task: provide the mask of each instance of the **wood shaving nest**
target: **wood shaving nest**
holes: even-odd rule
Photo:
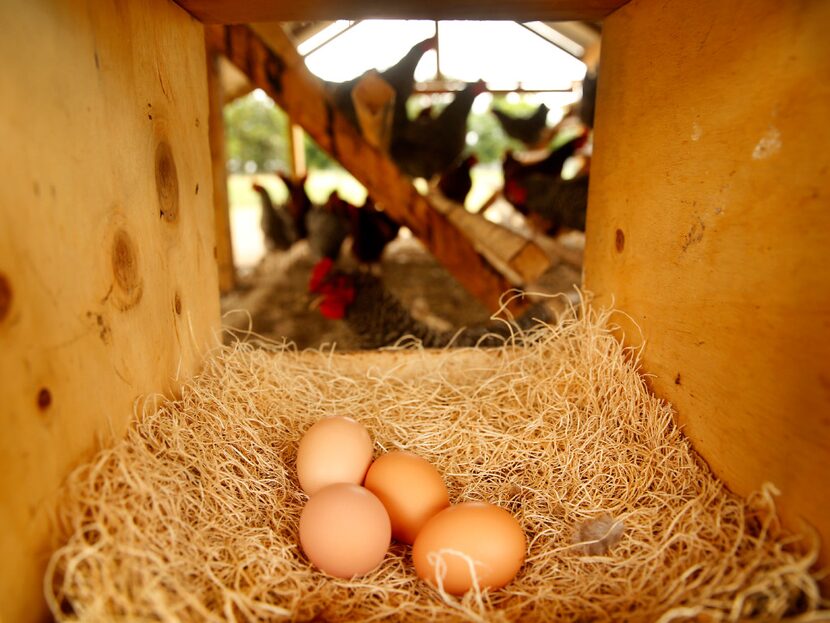
[[[369,354],[334,354],[332,349],[298,353],[291,346],[239,341],[208,356],[202,374],[181,388],[180,400],[143,402],[125,438],[76,470],[66,482],[58,519],[62,545],[52,556],[44,581],[46,599],[56,619],[68,621],[308,621],[644,621],[777,619],[828,620],[814,569],[818,539],[784,532],[776,516],[771,485],[746,500],[734,496],[705,468],[673,421],[671,407],[650,394],[638,372],[638,353],[622,347],[609,331],[609,314],[583,305],[580,313],[567,313],[557,325],[534,328],[531,345],[429,352],[414,346]],[[528,539],[527,559],[518,576],[501,591],[472,590],[460,598],[437,591],[415,577],[409,547],[394,543],[382,564],[368,575],[351,580],[334,579],[312,568],[298,545],[298,519],[306,498],[298,486],[294,463],[300,436],[318,419],[331,414],[349,415],[367,426],[378,454],[394,449],[411,450],[433,463],[444,476],[453,501],[483,500],[505,507],[519,519]],[[603,547],[586,547],[585,538],[603,542]]]

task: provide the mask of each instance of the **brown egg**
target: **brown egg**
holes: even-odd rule
[[[495,505],[477,502],[467,502],[450,507],[438,513],[425,524],[415,540],[412,554],[417,575],[437,587],[436,567],[444,589],[450,594],[461,595],[473,586],[470,564],[474,567],[480,588],[500,588],[514,578],[523,564],[526,550],[526,539],[519,522],[507,511]]]
[[[367,472],[364,486],[375,494],[385,506],[391,521],[393,538],[411,545],[423,525],[434,515],[449,505],[449,493],[438,471],[426,460],[412,453],[401,451],[392,451],[376,459]]]
[[[327,486],[311,497],[302,511],[299,526],[299,537],[302,548],[309,560],[319,569],[331,575],[346,579],[367,573],[379,565],[385,556],[391,542],[391,527],[388,515],[381,501],[364,487],[348,483],[340,483]]]
[[[340,416],[331,416],[319,420],[307,430],[300,442],[297,455],[297,472],[301,488],[310,496],[327,485],[341,482],[357,484],[362,483],[372,458],[372,441],[365,427],[352,418]]]

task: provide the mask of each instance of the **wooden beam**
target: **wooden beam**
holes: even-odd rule
[[[830,3],[765,0],[739,4],[712,0],[672,3],[669,11],[662,0],[634,0],[604,23],[585,255],[586,288],[596,293],[598,304],[614,304],[625,313],[616,317],[630,345],[645,343],[642,363],[656,394],[672,402],[685,433],[716,474],[734,491],[745,496],[770,481],[782,492],[778,502],[787,524],[799,530],[805,520],[819,531],[824,543],[823,562],[830,563],[830,375],[830,173],[830,43],[825,26],[830,22]]]
[[[517,287],[521,287],[534,283],[553,263],[547,253],[532,239],[484,218],[482,214],[469,212],[460,204],[443,197],[438,191],[432,190],[427,196],[433,206],[447,216],[448,220],[468,236],[480,253]]]
[[[253,87],[250,83],[245,75],[235,66],[220,55],[219,58],[219,71],[222,88],[222,96],[223,106],[238,98],[246,95],[252,91]]]
[[[514,0],[507,2],[500,0],[399,0],[395,2],[384,0],[310,0],[306,2],[295,2],[267,0],[175,0],[179,5],[205,24],[235,24],[283,21],[311,21],[345,19],[355,20],[377,18],[418,19],[464,19],[542,21],[580,20],[591,21],[601,20],[629,0]]]
[[[340,30],[324,41],[321,42],[310,49],[305,51],[301,56],[305,57],[310,55],[335,41],[343,35],[348,32],[362,22],[359,21],[353,21],[344,28]]]
[[[487,261],[455,226],[415,189],[410,179],[400,172],[388,156],[365,141],[347,119],[335,108],[326,95],[320,81],[310,73],[279,24],[261,24],[256,27],[257,33],[247,26],[207,27],[208,35],[230,60],[238,65],[258,87],[267,92],[295,122],[302,126],[324,151],[329,153],[366,186],[373,198],[394,218],[412,231],[463,286],[491,310],[498,310],[500,295],[514,286]]]
[[[295,180],[304,176],[307,172],[306,165],[305,137],[302,127],[295,123],[289,118],[287,122],[286,130],[291,174]]]
[[[235,287],[236,279],[233,254],[226,167],[226,153],[223,110],[224,100],[221,76],[221,54],[207,46],[206,53],[209,114],[208,129],[211,154],[216,258],[218,269],[220,293],[230,292]]]

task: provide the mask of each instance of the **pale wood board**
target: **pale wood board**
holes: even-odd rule
[[[216,255],[220,293],[227,293],[235,287],[236,277],[234,262],[226,165],[226,140],[223,114],[225,89],[222,80],[222,55],[209,50],[206,42],[207,81],[209,110],[208,117],[209,135],[212,169],[212,186],[214,202],[214,212]]]
[[[4,173],[0,193],[0,409],[0,621],[39,621],[44,613],[41,575],[56,533],[50,522],[59,485],[71,469],[99,445],[123,433],[137,397],[156,392],[171,394],[201,363],[220,323],[214,240],[203,27],[168,0],[127,3],[110,0],[12,0],[0,3],[0,21],[5,25],[0,47],[3,69],[0,73],[0,167]]]
[[[730,488],[745,496],[769,480],[782,491],[780,502],[787,523],[798,528],[802,519],[817,527],[825,542],[830,541],[830,162],[830,2],[747,2],[635,0],[605,20],[585,258],[586,287],[596,293],[599,304],[614,304],[629,316],[618,316],[627,343],[645,343],[644,366],[656,393],[674,403],[678,420],[701,455]]]
[[[205,23],[220,24],[235,24],[274,21],[311,21],[345,19],[387,18],[408,19],[505,19],[525,21],[540,20],[556,21],[561,20],[600,20],[629,0],[512,0],[508,2],[491,0],[406,0],[391,2],[384,0],[315,0],[308,2],[276,2],[272,0],[175,0],[184,8]]]

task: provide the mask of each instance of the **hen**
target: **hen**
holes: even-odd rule
[[[537,145],[543,140],[547,133],[547,125],[546,125],[549,109],[543,102],[530,116],[524,117],[515,117],[493,107],[492,111],[506,133],[511,137],[522,142],[531,147]]]
[[[270,249],[288,250],[296,239],[295,222],[284,205],[275,206],[266,188],[255,182],[251,188],[260,195],[262,211],[260,225],[264,236],[266,247]]]
[[[335,192],[331,193],[326,203],[322,206],[311,206],[306,215],[305,220],[308,242],[312,255],[315,259],[328,258],[335,261],[339,255],[342,244],[348,234],[347,210],[350,206]]]
[[[352,253],[359,262],[366,264],[375,264],[379,262],[386,246],[397,237],[400,228],[399,224],[384,212],[377,210],[371,198],[367,197],[366,201],[361,208],[349,205],[347,209],[349,218],[349,230],[352,237]]]
[[[390,155],[402,171],[412,177],[421,177],[429,180],[435,175],[447,169],[460,155],[464,149],[467,130],[467,118],[474,99],[486,89],[483,80],[467,85],[436,117],[420,116],[414,120],[408,121],[396,128],[393,134],[390,147]]]
[[[498,346],[504,344],[514,331],[529,329],[539,322],[552,322],[553,315],[549,308],[542,304],[534,305],[513,323],[497,321],[456,331],[438,331],[415,319],[396,297],[389,292],[377,277],[366,273],[347,273],[334,269],[332,260],[321,260],[314,268],[309,285],[309,291],[320,296],[321,300],[319,309],[324,316],[331,319],[343,319],[364,348],[377,348],[393,344],[407,336],[416,337],[426,348],[436,348],[448,346]]]
[[[587,141],[587,135],[583,134],[567,142],[552,152],[544,159],[531,164],[524,164],[515,159],[511,153],[507,154],[503,163],[504,184],[503,195],[517,210],[526,216],[533,216],[532,220],[541,225],[541,229],[551,234],[556,234],[561,227],[584,231],[587,206],[588,177],[584,176],[570,180],[561,179],[562,164],[570,157]]]
[[[414,45],[406,55],[395,64],[385,70],[378,73],[383,80],[392,87],[395,92],[393,127],[398,123],[406,119],[406,103],[414,88],[414,72],[423,55],[427,50],[435,48],[436,39],[434,36]],[[325,83],[326,88],[331,92],[334,103],[349,119],[357,129],[359,126],[352,96],[352,92],[365,74],[353,79],[339,83]]]
[[[582,86],[583,91],[582,98],[577,107],[579,118],[588,128],[593,128],[595,112],[598,74],[598,69],[587,73]]]
[[[537,228],[550,235],[556,235],[562,228],[585,231],[588,195],[589,179],[587,175],[568,180],[535,174],[531,176],[525,181],[526,201],[520,210],[536,223]]]
[[[297,240],[305,239],[308,234],[306,224],[306,216],[312,207],[312,203],[305,190],[305,183],[308,176],[301,176],[295,180],[288,176],[281,173],[277,174],[286,186],[288,191],[288,199],[286,208],[293,221]]]
[[[464,205],[467,196],[472,187],[471,169],[479,162],[475,155],[470,155],[457,165],[443,172],[438,183],[438,188],[445,197],[462,205]]]
[[[587,134],[581,134],[551,151],[549,155],[542,159],[532,163],[523,163],[515,158],[511,152],[507,152],[503,164],[503,172],[506,185],[508,181],[521,182],[529,175],[538,174],[556,176],[561,176],[562,168],[565,162],[577,152],[587,141]]]

